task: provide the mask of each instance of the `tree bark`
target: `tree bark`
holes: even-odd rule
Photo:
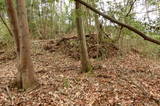
[[[134,32],[143,38],[145,39],[143,40],[146,40],[156,44],[160,45],[160,41],[154,39],[149,37],[142,32],[135,28],[131,26],[118,21],[103,13],[93,7],[85,2],[81,0],[75,0],[75,1],[80,3],[93,11],[98,14],[102,16],[106,19],[110,20],[112,22],[117,24],[130,30]]]
[[[20,32],[19,28],[20,30],[19,26],[17,14],[13,4],[13,1],[11,0],[6,0],[7,10],[7,11],[11,25],[11,26],[15,40],[16,46],[16,50],[18,58],[19,58],[20,52],[20,43],[19,39],[21,35],[20,36]]]
[[[103,35],[102,28],[100,27],[102,27],[98,18],[99,17],[96,13],[94,17],[95,17],[95,19],[96,29],[98,33],[97,37],[98,35],[97,39],[98,38],[97,40],[100,42],[98,43],[101,43],[103,39]]]
[[[20,67],[19,66],[20,72],[20,81],[22,85],[21,85],[23,89],[26,89],[31,88],[35,86],[37,86],[38,82],[36,80],[34,76],[35,74],[34,75],[34,70],[32,61],[31,56],[31,47],[30,36],[28,24],[27,15],[27,10],[25,6],[25,0],[17,0],[17,7],[18,7],[17,9],[19,14],[18,15],[19,22],[21,30],[21,33],[22,35],[20,39]]]
[[[13,4],[13,0],[6,0],[7,7],[8,13],[12,27],[14,35],[16,41],[18,57],[18,72],[14,84],[13,82],[13,86],[16,86],[21,89],[26,89],[34,87],[38,85],[38,83],[35,79],[34,74],[33,64],[32,64],[30,48],[29,31],[27,19],[27,14],[25,6],[25,1],[23,0],[17,0],[18,6],[17,6],[18,8],[17,9],[19,13],[19,16],[17,16],[17,14],[16,9],[15,9]]]
[[[88,53],[87,49],[86,40],[84,32],[82,18],[80,12],[81,8],[81,4],[78,2],[76,2],[76,11],[77,17],[76,15],[77,28],[78,36],[79,34],[80,44],[81,58],[81,63],[82,67],[81,68],[82,72],[87,72],[91,71],[91,65],[89,61]]]

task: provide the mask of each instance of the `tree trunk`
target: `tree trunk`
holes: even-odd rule
[[[101,43],[103,39],[103,35],[102,28],[100,27],[102,27],[99,21],[98,17],[99,16],[95,14],[95,20],[96,28],[98,35],[97,34],[99,43]]]
[[[86,40],[84,33],[83,24],[81,14],[80,15],[81,6],[79,2],[76,2],[76,11],[77,17],[76,15],[77,28],[78,36],[79,34],[80,44],[81,58],[81,63],[82,67],[81,68],[82,72],[87,72],[91,71],[91,65],[89,61],[88,53],[87,49]]]
[[[20,33],[18,19],[16,11],[14,8],[13,1],[11,0],[6,0],[7,10],[8,15],[10,20],[11,26],[14,36],[16,45],[16,49],[18,58],[19,58],[20,52],[20,43],[19,39],[20,37]]]
[[[31,47],[30,36],[28,24],[27,17],[27,10],[25,6],[25,0],[17,0],[18,13],[19,22],[22,34],[20,41],[20,68],[19,66],[20,71],[18,72],[20,72],[20,76],[19,78],[22,85],[21,85],[23,89],[26,89],[31,88],[35,86],[37,86],[38,82],[35,79],[34,74],[34,70],[32,61],[31,56]]]
[[[16,41],[16,44],[18,48],[17,50],[18,52],[18,71],[16,78],[16,79],[13,86],[16,86],[21,89],[25,89],[31,88],[38,85],[38,83],[35,79],[34,74],[33,64],[32,64],[30,48],[29,31],[27,19],[27,11],[25,7],[25,1],[23,0],[17,0],[17,7],[18,13],[19,15],[17,17],[17,13],[14,7],[13,2],[12,0],[6,0],[6,1],[8,8],[8,13],[12,27]]]

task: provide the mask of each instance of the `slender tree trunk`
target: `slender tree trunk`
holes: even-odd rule
[[[101,28],[100,27],[100,23],[98,19],[98,15],[95,14],[94,18],[95,16],[95,22],[97,34],[96,36],[97,40],[97,59],[99,55],[99,51],[100,45],[102,41],[102,33],[103,35]]]
[[[77,15],[76,19],[77,25],[77,31],[79,36],[80,42],[81,57],[82,72],[87,72],[91,71],[91,63],[90,65],[88,54],[86,42],[86,38],[85,38],[83,26],[82,17],[80,16],[81,14],[80,15],[81,6],[79,2],[76,2],[76,11]]]
[[[95,14],[95,22],[98,35],[98,39],[99,43],[101,43],[103,39],[103,35],[102,28],[100,27],[102,27],[99,21],[98,17],[99,16]]]
[[[7,10],[8,15],[10,20],[11,26],[14,36],[16,45],[16,48],[18,59],[20,55],[20,40],[19,39],[21,35],[20,34],[20,30],[18,20],[17,14],[13,4],[13,1],[11,0],[6,0]]]

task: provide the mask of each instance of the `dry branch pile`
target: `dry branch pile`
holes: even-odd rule
[[[57,44],[55,44],[52,42],[51,41],[49,42],[45,45],[44,44],[44,49],[48,51],[53,52],[56,50],[62,51],[62,52],[70,57],[75,59],[78,60],[80,59],[80,53],[79,44],[80,42],[78,37],[77,36],[73,36],[71,37],[67,37],[63,38],[60,40],[55,43]],[[91,58],[106,58],[111,57],[117,55],[117,54],[119,51],[119,49],[114,45],[112,43],[104,42],[100,44],[97,44],[96,34],[92,34],[90,35],[86,35],[87,45],[90,59]]]

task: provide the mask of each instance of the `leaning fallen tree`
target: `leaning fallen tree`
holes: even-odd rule
[[[160,45],[160,41],[159,41],[147,36],[147,35],[135,28],[131,26],[118,21],[113,18],[112,18],[109,16],[96,9],[90,5],[85,2],[81,0],[74,0],[77,1],[91,10],[96,13],[102,16],[106,19],[110,20],[112,22],[117,24],[130,30],[134,32],[143,38],[143,39],[154,43]]]

